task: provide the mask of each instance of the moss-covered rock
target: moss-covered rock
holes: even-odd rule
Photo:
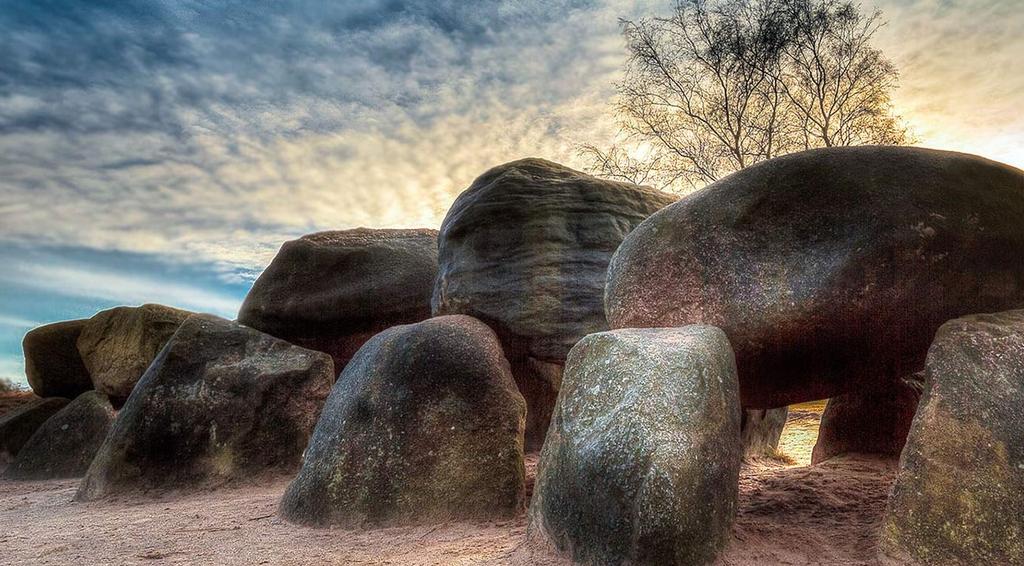
[[[540,460],[538,475],[529,511],[528,538],[533,545],[550,545],[582,564],[703,564],[711,561],[728,542],[737,504],[739,470],[743,452],[740,439],[740,406],[735,361],[724,332],[709,326],[691,326],[675,329],[626,329],[588,335],[570,351],[558,401]]]
[[[210,315],[194,315],[185,321],[150,366],[119,413],[113,427],[93,461],[76,495],[79,500],[99,499],[123,491],[185,489],[256,480],[264,476],[291,474],[298,468],[304,450],[333,381],[333,363],[328,355],[299,347],[250,328]]]
[[[522,509],[525,487],[523,448],[525,403],[516,386],[496,335],[484,324],[468,316],[441,316],[417,324],[394,327],[372,338],[361,348],[342,373],[329,398],[309,446],[301,471],[286,491],[280,512],[286,520],[303,524],[353,527],[442,522],[455,519],[483,519],[512,516]]]
[[[1024,309],[988,315],[973,315],[951,321],[940,328],[930,349],[926,366],[927,385],[901,458],[899,474],[885,513],[882,542],[884,552],[900,560],[931,564],[1024,564],[1024,375]]]

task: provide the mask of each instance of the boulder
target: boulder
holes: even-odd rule
[[[301,471],[286,491],[279,509],[287,521],[308,525],[379,526],[512,517],[522,509],[525,487],[523,431],[526,406],[516,387],[496,336],[486,325],[468,316],[443,316],[412,325],[396,326],[377,335],[362,347],[343,372],[329,398],[309,446]]]
[[[70,402],[65,398],[51,397],[49,398],[32,400],[0,416],[0,461],[9,461],[14,457],[42,424]]]
[[[743,451],[740,440],[741,413],[734,357],[724,332],[709,326],[690,326],[672,329],[624,329],[585,336],[570,352],[552,423],[538,463],[538,474],[529,510],[528,541],[537,548],[554,548],[581,564],[703,564],[711,561],[728,541],[737,506],[738,480]]]
[[[482,174],[457,198],[443,222],[439,238],[439,270],[432,301],[434,314],[467,314],[486,322],[499,334],[519,386],[528,403],[527,444],[538,449],[546,430],[567,352],[583,335],[607,329],[602,302],[608,261],[624,237],[650,214],[675,201],[675,197],[646,187],[599,179],[543,159],[525,159],[498,166]]]
[[[750,458],[773,457],[777,456],[780,439],[788,418],[788,407],[781,407],[772,409],[747,409],[743,411],[741,422],[741,441],[744,448],[744,458]]]
[[[812,465],[837,455],[847,453],[869,453],[898,457],[902,451],[913,420],[924,385],[924,372],[919,372],[899,381],[888,387],[846,393],[828,400],[820,422],[818,438],[812,452]]]
[[[83,361],[90,374],[95,389],[108,396],[116,408],[124,403],[147,368],[181,324],[191,313],[181,310],[154,304],[147,304],[139,307],[118,307],[100,312],[86,322],[77,341],[77,347]]]
[[[302,454],[333,381],[332,364],[328,355],[304,349],[239,324],[210,315],[193,315],[186,320],[153,362],[118,415],[113,427],[92,463],[75,497],[80,500],[94,500],[123,491],[185,489],[222,485],[231,482],[250,482],[268,476],[293,473],[301,462]]]
[[[882,550],[902,563],[947,564],[1024,564],[1024,410],[1024,309],[996,314],[966,316],[941,326],[928,353],[925,390],[901,457],[898,475],[883,520]]]
[[[41,397],[58,397],[73,398],[93,388],[91,379],[77,348],[77,341],[86,321],[82,320],[71,320],[41,326],[29,331],[23,339],[23,348],[25,359],[25,370],[28,382],[35,394]]]
[[[1019,308],[1024,299],[1024,172],[976,156],[918,148],[862,146],[811,150],[758,163],[717,182],[652,216],[625,239],[610,264],[606,294],[607,316],[612,327],[673,327],[697,323],[715,325],[725,330],[736,353],[744,407],[768,408],[826,398],[875,385],[884,385],[921,370],[933,335],[943,322],[965,314]]]
[[[36,480],[78,477],[83,476],[110,429],[115,417],[114,409],[107,398],[99,392],[89,391],[82,394],[43,423],[29,439],[5,472],[5,479],[22,480]]]
[[[378,332],[395,325],[417,322],[430,317],[430,298],[437,271],[437,231],[425,229],[359,229],[315,233],[285,243],[271,263],[254,283],[239,312],[238,322],[301,346],[331,354],[337,375],[363,343]]]

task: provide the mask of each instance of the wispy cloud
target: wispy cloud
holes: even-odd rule
[[[36,321],[16,316],[12,316],[0,314],[0,326],[10,327],[17,329],[29,329],[40,325],[43,323]]]
[[[41,264],[24,264],[0,272],[0,281],[9,285],[31,286],[36,292],[46,292],[58,295],[96,299],[131,305],[153,302],[212,313],[231,318],[237,313],[239,302],[237,298],[199,287],[142,275],[137,275],[80,266]]]

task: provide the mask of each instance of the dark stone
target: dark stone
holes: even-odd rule
[[[210,315],[194,315],[186,320],[151,365],[124,406],[79,488],[77,500],[93,500],[123,491],[207,487],[232,482],[250,482],[265,476],[294,473],[300,464],[302,454],[333,381],[331,360],[327,355],[302,348],[238,324]]]
[[[913,420],[924,385],[924,373],[920,372],[885,387],[847,393],[829,400],[821,418],[818,437],[812,453],[812,464],[816,464],[834,456],[847,453],[870,453],[898,457],[902,451]]]
[[[921,370],[933,335],[941,323],[964,314],[1018,308],[1024,301],[1024,172],[971,155],[907,147],[864,146],[810,150],[753,165],[687,197],[650,218],[626,238],[610,264],[605,304],[611,327],[672,327],[698,323],[718,326],[727,332],[737,357],[743,403],[746,408],[766,408],[816,400],[893,381]]]
[[[703,564],[712,560],[727,543],[737,506],[738,480],[743,451],[740,441],[741,414],[734,357],[724,332],[712,327],[693,326],[670,329],[628,329],[592,334],[582,339],[570,352],[555,413],[540,458],[538,474],[529,510],[528,541],[539,546],[550,545],[582,564]]]
[[[1024,564],[1024,374],[1024,309],[996,314],[966,316],[941,326],[928,353],[925,390],[900,460],[900,467],[883,522],[882,550],[904,563],[909,561],[927,564]]]
[[[185,319],[193,313],[157,304],[148,304],[138,307],[118,307],[100,312],[86,322],[77,341],[77,347],[85,366],[88,370],[96,390],[108,396],[115,407],[119,407],[128,398],[136,384],[159,352]]]
[[[743,411],[741,425],[741,441],[744,448],[744,458],[774,457],[778,455],[778,448],[780,439],[787,420],[788,412],[788,406],[772,409],[747,409]]]
[[[516,387],[496,336],[485,324],[466,316],[443,316],[416,324],[392,327],[366,342],[346,368],[331,393],[312,438],[301,471],[289,487],[280,505],[283,518],[301,524],[352,527],[444,522],[450,520],[508,518],[522,510],[525,487],[523,452],[524,402]]]
[[[37,327],[26,334],[23,341],[23,349],[25,357],[25,370],[29,385],[39,397],[58,397],[73,398],[93,388],[91,379],[77,348],[77,341],[86,321],[82,320],[70,320]]]
[[[57,478],[69,478],[83,476],[110,429],[115,417],[113,407],[105,396],[95,391],[89,391],[82,394],[43,423],[25,444],[5,473],[5,478],[16,480],[39,480]]]
[[[15,457],[29,439],[44,422],[69,403],[69,399],[52,397],[30,401],[22,405],[0,417],[0,461],[7,461]]]
[[[498,332],[518,384],[528,403],[527,445],[539,449],[548,421],[539,415],[550,414],[557,392],[556,371],[530,372],[532,361],[562,366],[569,350],[583,335],[607,329],[602,302],[608,261],[624,237],[650,214],[675,201],[675,197],[646,187],[599,179],[543,159],[524,159],[495,167],[480,176],[459,196],[445,218],[439,236],[440,268],[432,300],[434,314],[468,314],[485,322]]]
[[[417,322],[430,317],[430,297],[437,270],[437,231],[425,229],[360,229],[314,233],[285,243],[272,262],[256,281],[242,305],[238,317],[239,322],[304,347],[328,353],[334,360],[336,375],[340,372],[363,343],[379,332],[394,325]]]

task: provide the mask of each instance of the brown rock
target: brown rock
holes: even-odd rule
[[[23,341],[26,377],[31,388],[39,397],[58,397],[73,398],[93,388],[92,381],[77,349],[77,341],[86,321],[82,320],[70,320],[37,327],[26,334]]]

